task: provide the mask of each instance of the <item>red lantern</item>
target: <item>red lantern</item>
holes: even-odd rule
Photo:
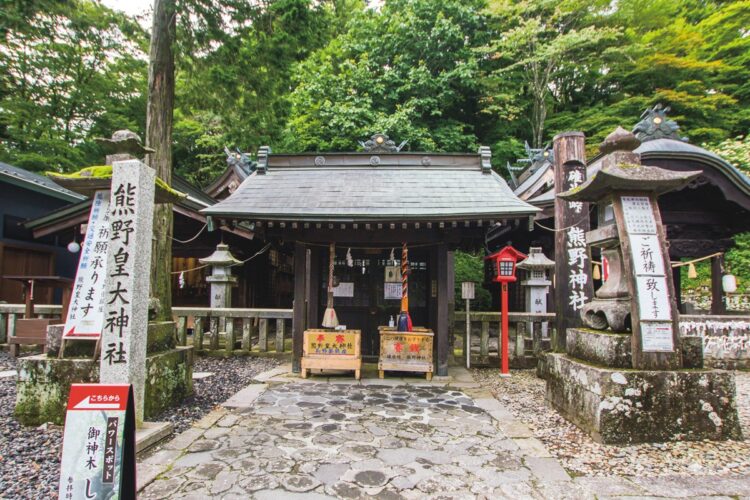
[[[501,318],[502,322],[501,335],[501,376],[509,376],[509,344],[508,297],[508,283],[516,281],[516,263],[521,260],[525,259],[527,256],[510,246],[506,246],[494,254],[485,257],[485,260],[492,260],[494,272],[493,281],[501,284]]]

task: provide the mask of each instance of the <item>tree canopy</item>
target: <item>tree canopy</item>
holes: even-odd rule
[[[591,151],[616,125],[632,126],[645,108],[657,103],[671,106],[673,117],[691,141],[725,153],[740,168],[750,122],[750,1],[705,0],[594,0],[388,0],[374,9],[363,0],[181,0],[177,1],[176,96],[173,148],[176,172],[201,186],[209,182],[225,168],[224,146],[254,153],[263,144],[279,151],[351,150],[374,132],[384,132],[410,150],[473,151],[481,144],[492,147],[496,168],[523,155],[523,142],[542,147],[558,132],[572,129],[585,131]],[[51,169],[67,171],[102,162],[93,139],[127,127],[144,136],[148,33],[135,20],[91,0],[7,0],[0,16],[0,159],[32,170]]]

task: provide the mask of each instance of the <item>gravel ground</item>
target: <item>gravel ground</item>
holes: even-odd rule
[[[47,425],[38,428],[21,426],[13,416],[16,391],[14,378],[0,379],[0,499],[57,498],[57,488],[59,477],[59,454],[62,448],[62,427]],[[267,358],[249,357],[225,358],[195,357],[194,372],[214,372],[211,377],[194,381],[195,394],[176,407],[170,409],[155,420],[174,422],[176,433],[180,433],[215,407],[251,382],[252,377],[278,365],[279,361]],[[15,362],[6,352],[0,351],[0,371],[15,369]]]
[[[474,369],[473,374],[475,379],[484,386],[490,389],[498,400],[506,405],[514,415],[529,426],[536,437],[540,439],[572,475],[599,476],[620,475],[631,476],[694,475],[699,474],[750,473],[750,387],[750,372],[736,372],[738,402],[745,441],[714,442],[710,441],[646,444],[621,447],[596,443],[587,435],[546,405],[544,400],[545,384],[544,380],[537,378],[533,370],[513,370],[511,379],[498,378],[496,369]]]
[[[229,358],[205,357],[195,357],[194,372],[213,372],[212,376],[202,379],[194,380],[194,394],[182,402],[180,406],[171,408],[152,420],[157,421],[171,421],[175,427],[174,433],[180,433],[189,428],[191,424],[199,419],[240,390],[251,383],[253,377],[265,371],[273,369],[281,363],[271,358],[252,357],[246,356]]]

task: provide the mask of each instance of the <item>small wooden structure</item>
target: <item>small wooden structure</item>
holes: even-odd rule
[[[303,355],[301,361],[301,378],[307,378],[308,370],[314,369],[339,370],[354,370],[356,379],[360,380],[362,363],[361,350],[361,330],[354,330],[309,329],[304,332]]]
[[[378,364],[379,378],[384,378],[386,371],[395,371],[425,373],[427,381],[432,380],[433,368],[433,341],[434,333],[426,328],[414,327],[412,332],[404,332],[398,331],[393,327],[384,327],[379,327],[380,339],[380,355]]]
[[[8,338],[11,357],[17,357],[19,345],[42,345],[46,353],[46,335],[47,327],[55,320],[48,318],[34,318],[34,293],[35,287],[62,288],[62,323],[66,317],[70,299],[73,279],[57,276],[32,276],[6,275],[2,278],[23,283],[25,305],[24,318],[16,321],[14,331]]]

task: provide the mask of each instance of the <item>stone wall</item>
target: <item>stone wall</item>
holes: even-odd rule
[[[705,365],[709,367],[728,369],[750,369],[750,317],[726,315],[720,316],[690,315],[681,315],[680,320],[680,332],[683,337],[698,337],[702,339]]]

